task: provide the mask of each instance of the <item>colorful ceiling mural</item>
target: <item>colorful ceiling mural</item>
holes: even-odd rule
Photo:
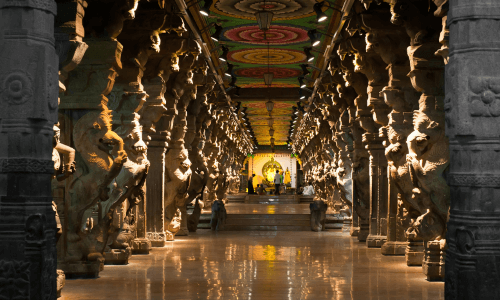
[[[325,1],[322,11],[329,16],[328,21],[318,24],[316,14],[313,7],[317,0],[214,0],[211,6],[209,18],[204,18],[207,24],[216,23],[222,26],[223,30],[219,38],[219,42],[229,48],[227,55],[227,62],[233,65],[231,74],[237,78],[236,85],[241,88],[266,88],[263,77],[264,73],[272,72],[274,76],[271,88],[295,88],[299,87],[298,77],[303,75],[303,71],[299,65],[307,63],[316,65],[319,52],[323,52],[326,46],[325,41],[327,35],[321,34],[321,44],[312,53],[316,58],[308,63],[304,48],[311,46],[308,30],[328,31],[337,20],[337,13],[331,9],[327,9],[328,6],[339,6],[344,0],[337,0]],[[242,102],[242,107],[247,107],[246,111],[252,129],[259,145],[270,145],[269,127],[267,123],[268,112],[265,107],[265,102],[269,99],[262,99],[262,101],[252,101]],[[276,145],[284,145],[288,139],[293,110],[292,106],[297,106],[296,102],[276,102],[273,112]],[[263,9],[274,13],[269,31],[265,32],[259,29],[255,14]],[[218,50],[219,56],[222,50]],[[201,1],[200,6],[205,4]]]
[[[246,108],[246,112],[254,132],[259,145],[270,145],[270,139],[268,121],[269,115],[264,101],[243,101],[241,106]],[[274,121],[273,129],[275,130],[274,136],[275,140],[275,145],[285,145],[289,136],[289,129],[291,118],[293,111],[293,106],[296,106],[296,102],[292,101],[281,101],[279,102],[275,102],[274,107],[271,114]]]

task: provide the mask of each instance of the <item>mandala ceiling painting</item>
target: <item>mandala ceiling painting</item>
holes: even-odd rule
[[[313,53],[316,58],[308,63],[304,48],[312,46],[307,32],[311,29],[325,31],[337,21],[338,15],[326,6],[342,5],[343,0],[330,0],[322,11],[329,16],[328,21],[320,24],[324,26],[319,28],[313,7],[317,0],[214,0],[210,9],[210,16],[204,20],[208,24],[215,22],[223,27],[219,42],[228,48],[227,62],[233,64],[232,75],[237,78],[236,85],[241,88],[254,88],[263,89],[264,95],[266,87],[263,78],[264,73],[270,72],[274,74],[271,88],[299,88],[298,78],[303,72],[300,65],[306,63],[316,65],[318,52],[323,52],[326,47],[325,40],[327,36],[323,34],[320,38],[322,42]],[[242,106],[247,108],[246,112],[252,129],[259,145],[270,145],[269,127],[267,123],[268,113],[265,106],[266,98],[259,101],[242,101]],[[293,106],[297,106],[296,102],[286,102],[276,101],[272,114],[275,119],[274,124],[274,136],[276,145],[284,145],[288,140],[293,111]],[[256,18],[255,13],[263,10],[271,11],[273,16],[270,28],[265,32],[259,29]]]

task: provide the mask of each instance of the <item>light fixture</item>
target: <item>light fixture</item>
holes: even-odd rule
[[[307,34],[310,39],[311,43],[312,46],[314,47],[320,44],[320,38],[316,37],[318,36],[317,30],[316,29],[312,29],[308,31]]]
[[[275,130],[272,128],[270,128],[269,131],[269,135],[272,137],[274,134]]]
[[[231,83],[230,81],[229,86],[234,87],[236,87],[235,82],[236,84],[237,78],[237,77],[233,75],[231,75]]]
[[[220,34],[221,34],[223,29],[221,25],[215,24],[215,33],[211,35],[211,38],[216,42],[220,41],[219,40]]]
[[[213,0],[205,0],[205,2],[203,6],[200,10],[200,14],[205,15],[203,16],[208,16],[210,13],[210,8],[213,2]]]
[[[305,78],[301,76],[302,77],[298,77],[298,81],[299,81],[300,88],[306,88],[306,85],[303,80]]]
[[[227,55],[229,51],[229,48],[225,46],[222,46],[221,48],[223,52],[221,56],[218,58],[223,61],[227,61]]]
[[[255,16],[260,30],[264,31],[264,32],[270,29],[270,27],[272,20],[274,14],[271,12],[264,9],[255,13]],[[264,7],[266,7],[265,2],[264,0]]]
[[[301,64],[300,66],[303,72],[303,76],[306,76],[311,73],[310,72],[307,68],[309,66],[306,64]]]
[[[270,100],[268,101],[267,101],[265,105],[266,105],[266,108],[269,114],[271,115],[271,113],[274,107],[274,103]]]
[[[302,89],[300,89],[299,92],[299,99],[302,100],[306,98],[306,96],[302,93]],[[297,111],[294,113],[297,114]]]
[[[318,2],[313,5],[313,10],[316,12],[317,16],[317,23],[325,21],[328,17],[323,11],[322,9],[324,6],[324,2]]]
[[[309,62],[314,61],[315,57],[311,52],[312,48],[311,47],[307,47],[303,49],[305,50],[304,51],[306,55],[308,63]]]
[[[225,75],[228,76],[232,76],[233,65],[230,63],[226,64],[228,65],[228,69],[225,71]]]
[[[273,137],[270,139],[271,145],[273,145],[274,147],[275,139]]]
[[[268,123],[268,126],[271,127],[272,127],[274,123],[274,119],[271,117],[267,119]]]

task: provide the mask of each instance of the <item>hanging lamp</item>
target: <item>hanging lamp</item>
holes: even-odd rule
[[[264,9],[262,10],[255,13],[256,19],[260,30],[264,31],[264,37],[265,35],[265,31],[269,30],[272,20],[274,14],[271,12]],[[266,5],[265,0],[264,1],[264,7],[265,9]]]

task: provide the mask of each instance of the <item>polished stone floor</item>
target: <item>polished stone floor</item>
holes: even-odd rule
[[[257,300],[294,299],[357,299],[361,300],[412,299],[439,300],[444,298],[444,282],[426,282],[420,267],[406,267],[403,257],[388,257],[380,255],[380,249],[368,248],[343,231],[309,232],[215,232],[200,229],[196,234],[186,237],[177,237],[176,241],[163,248],[155,248],[150,255],[133,256],[128,266],[105,266],[98,279],[85,279],[67,280],[61,300],[94,299],[140,300],[159,299],[185,300],[202,299],[253,299]]]
[[[232,204],[230,203],[225,205],[226,210],[228,214],[310,214],[309,204],[271,204],[267,205],[263,204]]]

